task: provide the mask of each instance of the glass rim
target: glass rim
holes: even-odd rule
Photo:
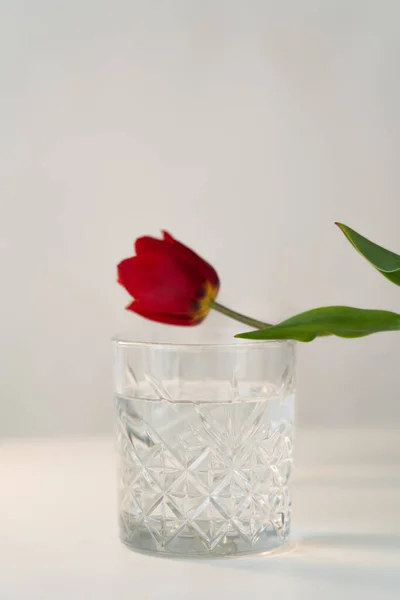
[[[117,334],[111,338],[111,342],[117,346],[150,348],[151,347],[162,349],[180,349],[185,350],[217,349],[219,348],[224,349],[233,348],[237,349],[242,348],[263,348],[286,347],[290,348],[296,346],[297,342],[294,340],[259,340],[243,339],[237,338],[237,341],[229,342],[162,342],[148,341],[129,339],[129,335]]]

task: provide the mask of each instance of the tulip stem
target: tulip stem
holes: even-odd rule
[[[257,320],[237,312],[230,309],[214,301],[211,304],[211,308],[235,320],[250,326],[256,329],[262,329],[266,328],[271,327],[271,324],[263,322]]]

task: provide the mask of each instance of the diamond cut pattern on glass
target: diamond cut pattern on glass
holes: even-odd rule
[[[256,550],[262,536],[274,536],[283,540],[288,534],[290,515],[290,500],[287,485],[292,459],[292,426],[290,420],[280,417],[279,402],[259,401],[215,403],[180,403],[167,400],[153,401],[134,399],[118,403],[117,433],[119,458],[119,500],[121,535],[126,542],[132,545],[143,535],[151,536],[156,550],[174,553],[176,541],[195,540],[196,544],[191,544],[191,553],[229,553],[229,545],[240,543],[241,552]]]

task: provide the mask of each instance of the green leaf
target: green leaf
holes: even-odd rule
[[[342,306],[332,306],[313,309],[299,314],[271,327],[239,334],[235,337],[260,340],[283,340],[290,339],[308,343],[318,337],[333,335],[346,338],[356,338],[379,332],[396,330],[400,330],[400,315],[392,312],[377,310],[371,310]]]
[[[400,256],[372,242],[344,224],[336,223],[357,251],[373,266],[388,279],[400,287]]]

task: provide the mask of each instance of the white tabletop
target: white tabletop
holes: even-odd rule
[[[219,560],[183,560],[149,557],[131,552],[121,545],[117,537],[113,443],[111,439],[84,438],[28,441],[4,440],[0,447],[0,600],[117,600],[150,599],[211,600],[215,599],[296,600],[311,598],[326,600],[360,599],[389,600],[400,599],[400,431],[333,431],[310,432],[300,431],[297,436],[295,459],[297,464],[293,481],[293,535],[285,553],[259,557]]]

